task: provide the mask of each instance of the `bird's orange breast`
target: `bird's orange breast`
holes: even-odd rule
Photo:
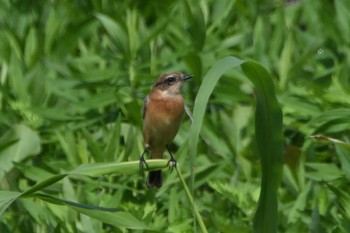
[[[170,99],[165,98],[151,99],[148,104],[147,106],[147,110],[146,114],[151,115],[150,117],[155,118],[159,121],[173,122],[174,121],[181,120],[181,118],[184,112],[184,105],[182,96],[175,96],[177,97],[169,98]]]
[[[171,142],[177,134],[181,121],[182,117],[184,113],[184,104],[182,95],[177,95],[170,98],[169,97],[155,96],[150,95],[149,99],[147,103],[146,108],[144,119],[144,133],[145,143],[151,147],[161,147],[165,149],[165,146]]]

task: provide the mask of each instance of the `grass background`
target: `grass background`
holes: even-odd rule
[[[350,232],[350,149],[349,145],[350,111],[350,80],[348,74],[350,67],[350,2],[345,0],[327,1],[242,1],[236,0],[166,1],[20,1],[0,0],[0,203],[1,207],[0,232],[127,232],[131,231],[190,232],[195,231],[193,209],[175,173],[165,175],[164,186],[159,190],[145,190],[143,177],[137,172],[137,163],[120,169],[122,162],[138,160],[143,150],[140,110],[145,96],[158,75],[168,71],[182,71],[196,76],[183,89],[187,104],[197,117],[196,109],[205,98],[196,98],[206,77],[221,76],[219,62],[231,55],[242,60],[255,60],[269,71],[283,114],[284,147],[283,152],[283,172],[274,178],[282,181],[277,193],[278,211],[272,219],[279,232]],[[255,122],[262,119],[255,116],[255,107],[259,102],[259,93],[247,78],[256,66],[228,69],[217,82],[204,108],[205,114],[201,125],[196,117],[192,126],[188,117],[184,118],[181,129],[172,146],[184,177],[189,182],[194,200],[209,232],[265,232],[255,226],[260,217],[256,213],[261,187],[262,167],[268,160],[258,156],[265,152],[260,146],[270,135],[259,136],[255,134]],[[194,135],[198,128],[209,144]],[[91,167],[78,167],[88,162]],[[85,203],[92,210],[76,203]]]

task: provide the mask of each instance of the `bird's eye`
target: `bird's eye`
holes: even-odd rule
[[[166,81],[168,84],[172,83],[177,79],[175,77],[171,76],[172,77],[168,77],[166,80]]]

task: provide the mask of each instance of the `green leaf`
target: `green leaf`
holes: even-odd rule
[[[47,21],[45,25],[45,41],[44,48],[45,54],[49,54],[50,51],[54,42],[58,35],[58,30],[61,22],[63,21],[59,19],[59,18],[55,11],[54,7],[51,7],[47,10],[49,11]]]
[[[64,205],[79,212],[83,214],[91,217],[103,222],[110,224],[119,228],[138,229],[151,229],[146,225],[137,219],[131,214],[127,212],[119,210],[115,208],[107,208],[82,204],[70,201],[65,200],[48,195],[39,193],[32,196],[57,205]],[[1,192],[0,197],[1,199]]]
[[[116,119],[115,123],[111,129],[110,130],[109,137],[105,150],[106,157],[104,161],[112,161],[118,158],[118,153],[120,153],[120,143],[119,139],[121,136],[121,119],[120,114]]]
[[[22,194],[20,192],[4,191],[0,191],[0,217],[1,217],[5,210]]]
[[[319,132],[323,132],[324,133],[328,131],[331,131],[332,128],[336,128],[338,129],[334,132],[337,132],[348,129],[343,125],[345,124],[349,124],[348,118],[349,120],[350,116],[350,110],[345,108],[344,109],[338,108],[339,109],[335,109],[328,111],[324,112],[320,114],[312,120],[309,124],[313,126],[314,126],[314,134]]]
[[[202,51],[205,41],[206,35],[206,31],[203,13],[200,4],[190,1],[186,1],[186,5],[187,15],[189,20],[190,26],[189,31],[192,38],[194,48],[198,51]]]
[[[277,190],[280,184],[282,173],[282,157],[283,145],[282,122],[282,111],[276,99],[274,87],[272,79],[268,72],[259,64],[252,62],[244,62],[242,66],[243,71],[252,82],[254,85],[256,92],[255,131],[257,145],[261,160],[262,172],[261,191],[257,210],[254,221],[253,232],[257,232],[268,233],[277,232],[277,221],[278,217],[277,212]]]
[[[37,32],[36,28],[32,27],[29,31],[26,41],[24,54],[24,58],[25,62],[29,67],[34,65],[36,56],[38,49],[38,39]]]
[[[207,233],[207,230],[203,220],[197,208],[193,199],[193,197],[190,192],[190,191],[187,186],[185,182],[181,172],[177,166],[175,169],[186,193],[187,197],[188,198],[190,203],[192,207],[193,213],[195,216],[201,230],[201,232],[206,233]]]
[[[40,152],[40,139],[37,133],[31,129],[24,125],[15,125],[12,129],[8,130],[0,139],[2,141],[13,142],[5,148],[0,152],[0,181],[5,174],[5,173],[9,171],[14,167],[13,162],[20,162],[25,159],[32,155],[35,155]]]
[[[121,211],[117,212],[108,212],[97,210],[90,210],[83,208],[82,208],[75,206],[71,206],[69,207],[83,214],[91,217],[108,224],[115,226],[119,228],[138,229],[151,229],[146,225],[142,222],[137,219],[131,214],[130,213]]]
[[[336,151],[339,158],[342,169],[346,176],[349,181],[350,179],[350,145],[338,143],[338,144],[335,145]]]
[[[32,195],[32,197],[34,197],[39,198],[45,201],[49,202],[53,204],[60,205],[65,205],[69,207],[73,207],[72,206],[80,208],[92,210],[96,210],[108,212],[113,212],[120,211],[119,209],[115,208],[108,208],[83,204],[71,201],[66,200],[52,196],[41,193],[37,193]]]
[[[280,72],[279,70],[280,78],[280,86],[283,90],[284,89],[288,81],[289,76],[289,72],[291,64],[291,58],[292,52],[294,48],[294,44],[292,40],[292,36],[290,35],[289,35],[286,42],[284,43],[284,47],[282,53],[280,61]]]
[[[5,35],[7,36],[7,40],[11,48],[11,51],[15,54],[17,58],[21,58],[22,56],[21,49],[19,43],[16,38],[13,34],[13,33],[9,31],[5,31]]]
[[[308,182],[303,189],[299,194],[296,199],[291,205],[293,205],[292,206],[291,210],[290,208],[287,214],[288,217],[287,218],[288,222],[294,224],[299,221],[300,221],[300,212],[305,210],[307,203],[308,195],[310,191],[311,187],[311,182]]]
[[[306,163],[305,166],[311,170],[305,175],[308,177],[313,180],[322,181],[333,181],[339,178],[343,177],[344,173],[334,164],[322,163]]]
[[[337,14],[336,13],[336,18],[337,24],[338,24],[341,31],[341,34],[338,36],[342,37],[348,44],[350,41],[350,30],[348,26],[348,23],[350,19],[349,13],[350,11],[350,5],[345,1],[335,1],[334,3]]]
[[[262,167],[262,182],[259,203],[254,223],[254,232],[277,232],[277,192],[280,182],[282,170],[282,150],[283,146],[282,123],[282,112],[276,98],[272,79],[266,70],[259,64],[252,62],[245,62],[233,57],[227,57],[214,65],[204,78],[196,98],[190,137],[190,163],[192,168],[197,150],[197,145],[200,131],[209,97],[222,74],[235,67],[241,64],[243,70],[246,75],[252,82],[256,90],[256,96],[257,100],[255,120],[256,138],[261,159]],[[194,182],[194,176],[192,172],[191,179],[191,186]]]
[[[30,195],[47,187],[55,183],[56,183],[61,180],[68,175],[66,174],[60,174],[48,178],[40,182],[39,182],[22,193],[21,196],[22,197]]]
[[[139,172],[140,166],[139,161],[129,161],[131,162],[106,163],[84,164],[80,166],[74,170],[68,173],[71,175],[85,175],[94,177],[104,175],[117,175],[134,174]],[[149,168],[144,168],[145,171],[158,169],[167,167],[168,163],[167,160],[154,159],[146,161]]]
[[[25,177],[34,181],[39,182],[43,180],[43,178],[54,176],[54,174],[47,171],[41,168],[35,166],[23,164],[21,163],[14,163],[15,167],[21,171]]]
[[[189,141],[191,142],[189,146],[190,161],[191,173],[191,183],[190,187],[192,190],[194,181],[193,167],[196,155],[197,155],[197,148],[200,132],[209,98],[214,89],[216,84],[221,76],[226,72],[231,69],[240,65],[243,61],[238,59],[234,57],[226,57],[214,65],[208,72],[204,77],[196,98],[195,102],[195,106],[193,112],[193,121],[190,132],[190,137]]]
[[[337,203],[339,208],[341,209],[344,214],[344,217],[346,217],[348,221],[349,219],[350,221],[350,196],[348,193],[341,189],[329,184],[330,183],[326,183],[326,184],[329,188],[336,196],[337,197],[336,202]]]
[[[128,43],[127,34],[127,33],[120,25],[120,24],[110,17],[106,15],[98,13],[95,16],[102,24],[107,32],[113,40],[114,41],[115,41],[117,46],[126,54],[127,47],[126,47]]]

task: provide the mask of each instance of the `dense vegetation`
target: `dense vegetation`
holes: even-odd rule
[[[350,123],[350,0],[243,1],[236,0],[166,1],[94,1],[36,1],[0,0],[0,232],[127,232],[131,231],[192,232],[201,227],[193,215],[195,211],[175,171],[170,174],[164,169],[164,186],[158,190],[146,190],[143,177],[138,171],[137,161],[143,150],[141,108],[144,98],[158,75],[170,71],[183,71],[196,77],[182,89],[188,106],[196,114],[202,106],[204,117],[194,119],[194,127],[188,117],[184,118],[181,129],[172,146],[182,174],[189,185],[200,216],[209,232],[264,232],[257,223],[265,218],[273,224],[277,224],[278,232],[350,232],[350,147],[349,143]],[[269,160],[259,156],[267,152],[260,149],[272,142],[279,125],[260,125],[260,134],[254,130],[265,120],[254,112],[260,101],[259,85],[245,76],[262,74],[271,79],[259,84],[263,87],[272,81],[283,115],[284,148],[283,153],[283,172],[274,171],[276,184],[280,184],[278,191],[278,216],[255,214],[258,206],[262,175],[261,165],[269,167]],[[224,74],[213,87],[200,86],[212,78],[218,79],[224,69]],[[239,62],[229,70],[222,62],[230,58]],[[266,212],[274,203],[264,202]],[[196,127],[200,130],[202,137],[196,137]],[[259,64],[243,62],[248,60],[255,60]],[[259,63],[270,71],[267,75]],[[199,91],[204,94],[195,99]]]

